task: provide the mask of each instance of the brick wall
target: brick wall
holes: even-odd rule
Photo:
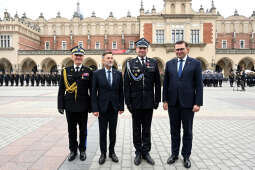
[[[245,48],[255,48],[255,37],[253,38],[253,42],[251,42],[250,37],[251,39],[251,34],[247,33],[236,33],[236,37],[234,41],[233,42],[234,37],[234,33],[218,33],[217,37],[217,41],[215,42],[217,42],[216,47],[217,48],[221,49],[222,47],[222,40],[227,40],[227,48],[232,48],[239,49],[240,47],[240,40],[245,40]]]
[[[144,38],[150,42],[151,44],[152,42],[152,23],[145,23],[144,26]]]
[[[212,44],[213,42],[213,27],[212,23],[204,23],[203,26],[203,32],[204,30],[203,35],[203,39],[204,43],[208,44]]]
[[[28,38],[21,35],[20,37],[19,35],[19,50],[36,50],[40,49],[40,44],[39,42]]]

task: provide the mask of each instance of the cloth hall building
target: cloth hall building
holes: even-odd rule
[[[158,61],[160,72],[163,74],[166,61],[175,57],[174,48],[174,43],[179,40],[184,40],[190,43],[191,48],[190,55],[191,56],[201,61],[203,70],[214,70],[223,72],[224,76],[228,76],[231,70],[240,68],[245,69],[254,70],[255,60],[255,12],[249,17],[239,15],[237,9],[232,16],[225,18],[218,13],[213,1],[209,10],[204,10],[202,5],[198,11],[192,10],[192,0],[164,0],[164,6],[162,11],[158,11],[153,7],[149,12],[143,8],[143,2],[141,2],[140,15],[136,17],[131,16],[130,12],[124,17],[116,19],[111,11],[108,18],[104,19],[97,17],[94,11],[90,17],[84,18],[79,9],[79,3],[77,3],[77,9],[71,19],[63,18],[59,11],[56,17],[46,20],[42,14],[35,20],[28,18],[25,13],[20,18],[17,13],[14,17],[6,10],[2,19],[0,19],[0,71],[7,72],[30,72],[34,71],[45,72],[52,72],[59,71],[62,67],[72,65],[71,55],[69,49],[74,46],[79,45],[86,49],[86,54],[83,64],[94,69],[98,69],[102,67],[101,60],[101,56],[104,50],[112,50],[115,56],[114,66],[123,72],[127,60],[136,56],[134,42],[143,37],[150,41],[151,45],[149,51],[148,56],[154,58]]]

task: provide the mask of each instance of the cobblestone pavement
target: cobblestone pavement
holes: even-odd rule
[[[67,129],[65,117],[58,114],[56,108],[56,103],[57,87],[44,87],[40,88],[36,87],[0,87],[0,170],[27,169],[35,170],[48,169],[73,170],[93,170],[98,169],[108,170],[144,169],[148,170],[153,169],[157,170],[164,169],[184,169],[181,155],[174,165],[166,165],[166,161],[170,154],[170,134],[168,113],[162,109],[162,105],[154,112],[152,124],[152,146],[151,155],[154,159],[156,163],[153,167],[144,161],[140,166],[133,165],[134,151],[132,140],[132,124],[130,114],[126,111],[118,118],[117,139],[115,150],[119,158],[119,163],[113,163],[108,157],[105,164],[99,166],[98,161],[100,155],[98,129],[98,121],[94,116],[89,115],[87,161],[81,162],[78,158],[72,162],[68,162],[66,159],[68,152],[68,146]],[[194,125],[193,147],[191,158],[192,165],[191,169],[255,169],[255,88],[248,88],[245,92],[239,91],[235,91],[226,84],[221,88],[204,88],[204,105],[199,113],[195,114]]]

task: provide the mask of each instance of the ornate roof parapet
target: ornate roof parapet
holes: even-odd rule
[[[199,11],[199,13],[204,14],[205,12],[203,6],[201,4]]]
[[[131,17],[131,12],[129,10],[127,13],[127,17]]]
[[[140,15],[143,15],[144,13],[143,0],[141,0]]]
[[[59,10],[56,17],[57,18],[61,18],[61,15]]]
[[[93,11],[91,17],[96,17],[96,15],[95,11]]]
[[[239,14],[237,10],[238,9],[235,9],[234,14],[234,16],[239,16]]]
[[[10,21],[11,19],[10,13],[6,11],[8,10],[6,9],[4,13],[4,17],[3,20],[6,21]]]
[[[113,12],[110,12],[109,17],[111,18],[115,17],[113,15]]]
[[[215,14],[216,14],[216,8],[214,2],[214,0],[212,0],[211,6],[210,13]]]
[[[156,12],[155,6],[153,4],[153,7],[151,11],[152,14],[155,14]]]

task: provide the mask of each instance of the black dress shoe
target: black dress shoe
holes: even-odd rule
[[[77,152],[70,152],[70,154],[68,156],[68,161],[72,161],[76,158]]]
[[[117,155],[114,153],[113,154],[109,154],[109,156],[112,160],[114,162],[119,162]]]
[[[106,155],[105,154],[101,154],[99,160],[99,164],[101,165],[105,163]]]
[[[167,162],[168,164],[172,164],[175,163],[176,160],[178,160],[178,156],[172,155],[168,158]]]
[[[80,159],[81,161],[85,161],[86,159],[86,153],[84,152],[80,152]]]
[[[136,154],[135,158],[134,159],[134,164],[138,166],[140,163],[141,165],[141,155],[140,154]]]
[[[184,158],[184,167],[186,168],[190,168],[191,166],[191,160],[190,162],[189,158]]]
[[[149,153],[147,153],[147,154],[143,156],[143,160],[144,158],[149,164],[154,165],[155,163],[153,159],[151,157]]]

